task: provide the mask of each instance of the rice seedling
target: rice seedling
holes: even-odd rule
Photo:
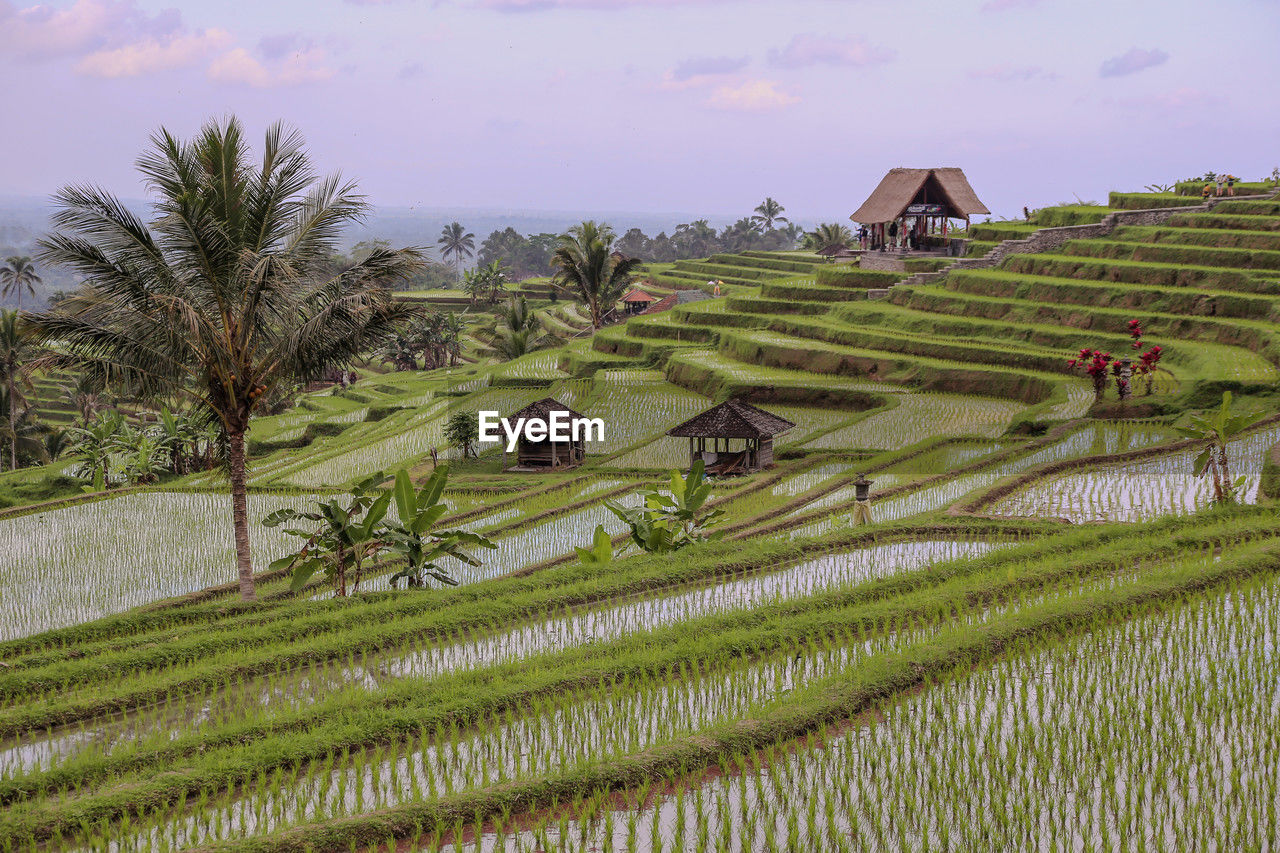
[[[987,510],[993,514],[1013,516],[1037,516],[1066,518],[1072,521],[1143,521],[1167,514],[1187,514],[1207,506],[1213,499],[1212,485],[1208,480],[1193,475],[1193,461],[1198,451],[1187,450],[1143,460],[1100,465],[1086,470],[1052,475],[998,501]],[[1280,426],[1258,431],[1227,443],[1235,474],[1246,478],[1239,498],[1246,503],[1256,502],[1265,451],[1280,439]]]
[[[235,553],[226,494],[204,492],[155,492],[127,494],[8,519],[0,519],[0,552],[6,556],[0,574],[5,594],[0,597],[0,640],[20,637],[62,626],[76,624],[170,596],[178,595],[234,580]],[[287,535],[262,529],[252,540],[254,560],[264,566],[287,551]],[[303,507],[310,495],[252,494],[248,501],[250,516],[260,516],[280,505]]]
[[[625,807],[569,817],[552,836],[545,817],[499,846],[491,833],[444,850],[517,850],[541,833],[568,842],[565,849],[704,850],[710,839],[722,839],[720,849],[1119,849],[1137,837],[1162,848],[1245,848],[1280,831],[1273,794],[1280,751],[1272,713],[1280,697],[1280,663],[1268,640],[1280,630],[1280,584],[1273,579],[1202,597],[1164,614],[1146,615],[1068,642],[1025,649],[973,674],[964,673],[834,731],[820,726],[814,737],[721,758],[722,772],[684,780],[655,797],[634,795]]]
[[[874,413],[852,425],[829,432],[804,444],[805,448],[822,449],[874,448],[885,450],[900,449],[938,435],[995,437],[1003,433],[1013,418],[1026,407],[1013,401],[952,394],[928,392],[895,395],[896,407]]]

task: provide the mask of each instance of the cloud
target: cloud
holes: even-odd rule
[[[423,75],[425,68],[421,62],[412,62],[404,65],[399,69],[396,75],[398,79],[405,80],[412,79]]]
[[[20,9],[10,0],[0,0],[0,55],[9,54],[29,59],[44,60],[70,56],[79,56],[145,40],[138,37],[160,38],[176,34],[181,28],[181,15],[176,9],[169,9],[149,16],[131,0],[79,0],[69,7],[60,8],[40,3]]]
[[[707,5],[733,2],[733,0],[474,0],[473,5],[501,12],[534,12],[558,9],[573,9],[611,11],[640,7],[675,7],[695,5]],[[369,0],[349,0],[349,2],[369,2]]]
[[[783,49],[770,51],[769,62],[776,67],[793,69],[822,64],[861,67],[886,63],[894,57],[894,50],[871,44],[861,37],[842,38],[809,34],[798,34]]]
[[[751,80],[736,86],[723,86],[716,88],[706,103],[713,108],[728,111],[751,112],[762,112],[780,109],[796,103],[801,99],[778,88],[776,82],[765,80]]]
[[[244,48],[236,48],[216,58],[208,67],[208,77],[220,82],[246,85],[258,88],[298,85],[330,79],[335,72],[324,65],[324,52],[316,48],[310,48],[294,53],[282,61],[264,64],[255,58]]]
[[[1038,4],[1041,0],[988,0],[982,5],[981,10],[985,12],[999,12],[1017,8],[1021,8],[1030,7]]]
[[[1102,64],[1100,68],[1100,77],[1115,77],[1129,75],[1165,63],[1169,58],[1169,54],[1159,49],[1145,50],[1135,47],[1123,54],[1106,60]]]
[[[713,75],[730,74],[744,69],[749,63],[749,57],[704,57],[687,59],[678,64],[671,72],[672,78],[677,81],[685,81],[695,77]]]
[[[79,72],[91,76],[107,78],[128,77],[195,64],[215,52],[226,47],[230,42],[230,36],[225,30],[208,29],[201,32],[167,38],[150,38],[115,48],[96,51],[84,57],[74,67]]]
[[[745,57],[703,57],[687,59],[663,75],[662,88],[670,90],[684,90],[709,85],[721,80],[727,75],[731,75],[741,71],[749,65],[751,59]]]
[[[302,51],[312,46],[311,41],[304,39],[298,32],[291,32],[262,36],[257,45],[259,54],[270,61],[280,59],[290,53]]]
[[[1114,102],[1129,110],[1140,111],[1172,112],[1187,115],[1195,115],[1211,108],[1215,108],[1225,103],[1225,99],[1221,95],[1190,87],[1184,87],[1166,92],[1134,97],[1119,98]]]
[[[1057,79],[1057,74],[1046,70],[1040,66],[995,65],[968,71],[968,76],[972,79],[983,79],[1007,82],[1023,82],[1035,79]]]

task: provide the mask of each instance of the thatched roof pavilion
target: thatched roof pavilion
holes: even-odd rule
[[[522,434],[518,440],[516,452],[516,466],[510,470],[523,471],[547,470],[579,465],[585,457],[585,442],[582,438],[554,441],[550,438],[540,441],[530,441]],[[547,424],[549,431],[552,412],[566,412],[569,419],[580,419],[585,417],[552,397],[547,397],[530,404],[507,418],[513,424],[522,418],[528,421],[539,421]],[[504,469],[506,453],[504,449]]]
[[[855,222],[870,225],[887,223],[908,215],[938,216],[950,219],[968,219],[973,215],[991,213],[978,198],[961,169],[953,167],[923,169],[917,168],[895,168],[890,170],[870,196],[850,217]]]
[[[740,400],[732,399],[718,405],[690,419],[668,431],[667,435],[674,437],[686,437],[690,439],[690,464],[702,458],[709,474],[745,473],[758,471],[773,464],[773,438],[795,426],[792,422]],[[706,447],[708,439],[712,442],[711,450]],[[732,445],[741,442],[737,448]]]

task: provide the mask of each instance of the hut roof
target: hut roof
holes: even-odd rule
[[[567,412],[571,418],[582,418],[583,416],[551,397],[547,397],[530,404],[507,418],[512,421],[522,418],[529,420],[549,421],[552,412],[562,411]]]
[[[834,243],[816,250],[816,254],[825,257],[834,257],[841,252],[848,248],[842,244]]]
[[[792,422],[758,408],[741,400],[732,399],[718,405],[690,419],[668,431],[667,435],[675,437],[698,437],[754,439],[771,437],[786,431],[795,426]]]
[[[850,218],[856,222],[870,224],[888,222],[899,217],[932,178],[942,194],[951,214],[963,217],[990,212],[979,200],[961,169],[953,167],[923,169],[898,167],[890,170],[870,196]]]
[[[637,288],[631,288],[622,298],[623,303],[634,302],[642,302],[649,303],[657,301],[657,297],[649,294]]]

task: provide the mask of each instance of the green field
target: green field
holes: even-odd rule
[[[662,294],[724,281],[723,295],[592,330],[581,307],[544,298],[545,280],[525,283],[545,346],[509,362],[496,357],[492,310],[469,315],[463,358],[453,368],[396,371],[372,358],[351,386],[305,391],[286,410],[251,422],[248,510],[259,601],[238,600],[227,486],[217,470],[92,495],[64,482],[45,504],[29,496],[78,460],[0,474],[0,660],[0,850],[725,850],[1268,849],[1280,835],[1280,748],[1274,716],[1280,697],[1279,422],[1280,204],[1244,198],[981,266],[951,269],[923,284],[902,283],[910,274],[832,265],[810,252],[743,252],[648,266],[646,286]],[[488,536],[478,567],[443,558],[458,587],[390,589],[397,558],[381,555],[349,598],[318,577],[299,589],[267,565],[299,543],[261,519],[280,507],[304,508],[377,472],[404,468],[419,485],[432,475],[432,450],[451,465],[440,523]],[[776,438],[773,466],[746,476],[713,478],[708,506],[724,511],[715,537],[670,554],[643,554],[605,500],[631,507],[689,463],[689,443],[666,432],[726,398],[741,398],[796,424]],[[472,459],[444,436],[451,415],[492,409],[508,415],[548,395],[606,425],[581,466],[544,473],[517,471],[498,442],[480,442]],[[1237,410],[1267,415],[1225,444],[1239,500],[1218,503],[1181,428],[1230,390]],[[1109,378],[1104,396],[1066,362],[1085,347],[1130,353],[1129,320],[1164,351],[1149,394],[1141,376],[1123,403]],[[1107,204],[1044,208],[1029,222],[973,224],[968,236],[985,247],[1048,227],[1098,222],[1112,212],[1181,205],[1172,194],[1114,193]],[[617,552],[606,565],[578,559],[599,525]],[[34,389],[69,424],[60,377],[46,374]],[[872,479],[870,525],[853,513],[858,475]],[[459,292],[410,293],[442,307]]]

